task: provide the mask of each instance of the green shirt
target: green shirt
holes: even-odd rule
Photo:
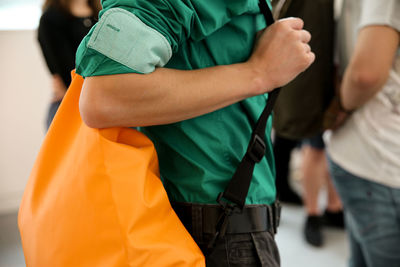
[[[251,54],[256,32],[265,27],[265,21],[258,8],[258,0],[232,0],[228,1],[216,0],[104,0],[99,22],[84,39],[77,51],[76,62],[77,73],[85,77],[91,76],[127,73],[150,73],[157,67],[164,67],[186,70],[196,69],[219,65],[226,65],[245,61]],[[166,125],[147,127],[141,129],[155,144],[159,158],[161,175],[167,192],[171,200],[198,203],[215,203],[217,195],[224,190],[245,152],[251,135],[252,127],[266,104],[266,94],[243,100],[243,107],[238,103],[205,115],[193,119]],[[271,118],[268,123],[266,137],[267,145],[266,156],[255,168],[251,186],[246,200],[246,204],[271,204],[275,199],[274,179],[275,175],[272,147],[270,138]]]

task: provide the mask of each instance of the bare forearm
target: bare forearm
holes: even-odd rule
[[[89,123],[96,127],[131,126],[143,126],[165,124],[184,120],[208,113],[256,94],[263,91],[259,88],[262,82],[257,80],[257,74],[245,64],[237,64],[226,66],[220,66],[197,70],[185,71],[172,69],[160,68],[150,74],[145,75],[135,74],[127,74],[91,77],[86,78],[84,86],[92,89],[83,91],[80,102],[94,101],[103,106],[96,110],[91,110],[98,118],[87,118]],[[83,110],[85,105],[80,105]],[[101,120],[100,124],[95,120]]]
[[[364,104],[374,96],[380,90],[387,80],[396,50],[399,44],[399,33],[390,27],[384,26],[368,26],[361,30],[358,37],[356,47],[348,68],[345,73],[341,89],[341,101],[344,108],[348,110],[356,109]]]
[[[341,89],[341,103],[344,109],[350,111],[359,108],[372,98],[381,88],[383,86],[383,82],[366,78],[360,77],[358,74],[348,70],[345,74]]]
[[[145,75],[135,74],[127,74],[89,77],[85,79],[80,101],[80,109],[82,117],[86,124],[92,127],[99,128],[118,126],[144,126],[166,124],[188,119],[208,113],[252,96],[263,94],[287,83],[308,67],[314,60],[315,56],[311,51],[308,43],[311,37],[309,33],[303,30],[303,22],[299,19],[293,19],[280,20],[262,33],[249,60],[244,63],[213,67],[197,70],[190,70],[186,71],[162,68],[158,68],[153,73]]]

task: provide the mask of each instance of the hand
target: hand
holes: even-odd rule
[[[54,102],[59,101],[63,98],[65,94],[67,89],[64,84],[60,76],[56,74],[52,76],[52,90],[53,88],[52,101]]]
[[[264,93],[270,91],[275,88],[283,86],[289,82],[311,65],[315,59],[315,56],[308,44],[311,38],[310,33],[302,29],[304,24],[302,20],[298,18],[287,18],[276,22],[265,30],[258,39],[253,52],[247,63],[253,69],[257,72],[262,84],[261,88],[264,92],[259,93]]]
[[[345,122],[351,114],[351,113],[344,111],[343,110],[340,103],[339,98],[338,96],[335,96],[333,100],[331,102],[328,108],[325,112],[324,116],[323,125],[324,129],[328,130],[332,130],[334,131],[341,127]]]

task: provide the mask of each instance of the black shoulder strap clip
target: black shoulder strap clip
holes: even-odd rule
[[[209,248],[213,247],[216,240],[220,237],[224,236],[230,215],[236,212],[242,212],[250,185],[255,164],[261,161],[265,154],[266,149],[265,134],[267,122],[275,104],[280,88],[276,88],[273,92],[269,93],[267,104],[254,127],[247,150],[225,190],[218,195],[217,201],[221,206],[223,211],[217,225],[216,234],[209,244]],[[259,7],[266,21],[268,26],[274,23],[274,20],[271,12],[265,0],[259,0]]]

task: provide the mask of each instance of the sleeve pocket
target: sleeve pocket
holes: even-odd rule
[[[138,72],[145,73],[149,73],[154,71],[155,67],[162,67],[168,62],[172,55],[171,46],[165,37],[159,32],[143,23],[137,16],[121,8],[112,8],[104,13],[94,31],[88,43],[88,48],[93,49],[107,57]]]

